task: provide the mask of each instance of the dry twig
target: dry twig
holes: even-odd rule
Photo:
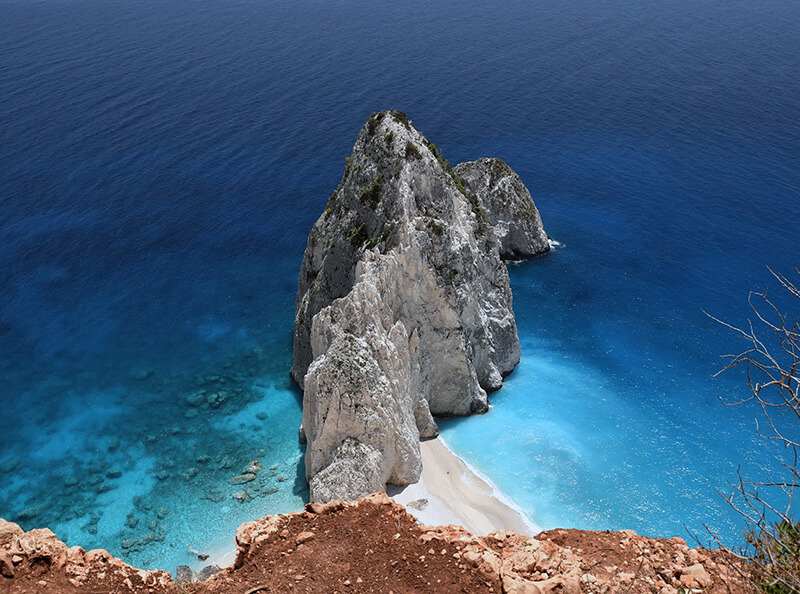
[[[788,461],[781,464],[781,479],[773,481],[746,481],[738,470],[738,481],[733,484],[734,492],[725,498],[731,507],[745,519],[748,548],[739,553],[739,557],[753,562],[755,570],[751,578],[756,586],[769,593],[800,592],[800,524],[795,521],[792,508],[796,491],[800,488],[800,469],[798,462],[800,415],[800,324],[797,319],[791,320],[765,292],[751,292],[748,300],[758,324],[750,320],[746,328],[740,328],[708,314],[711,318],[736,333],[748,345],[740,354],[726,355],[727,363],[715,376],[743,365],[745,369],[749,394],[745,398],[727,401],[719,398],[727,407],[753,403],[760,407],[765,425],[763,429],[757,421],[756,429],[759,436],[789,450]],[[771,274],[791,296],[800,299],[800,289],[786,277],[769,269]]]

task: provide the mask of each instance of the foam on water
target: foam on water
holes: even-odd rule
[[[551,346],[526,342],[521,366],[504,389],[493,398],[490,422],[480,418],[448,422],[443,431],[447,439],[486,473],[545,528],[572,526],[597,529],[631,528],[652,535],[686,535],[684,525],[698,533],[704,522],[731,539],[736,529],[719,521],[726,519],[724,503],[715,493],[736,470],[730,459],[743,460],[764,445],[748,438],[752,428],[735,434],[747,440],[725,459],[719,459],[719,449],[708,442],[708,432],[716,432],[722,419],[704,416],[702,424],[691,418],[674,418],[674,414],[628,398],[615,383],[615,379],[593,368],[590,363],[571,360]],[[663,394],[664,399],[680,398],[678,394]],[[477,448],[475,443],[489,443],[491,447]]]
[[[505,493],[499,489],[495,483],[485,474],[477,468],[462,458],[465,464],[466,469],[461,478],[462,482],[468,485],[470,481],[477,477],[482,481],[491,487],[493,497],[500,501],[519,514],[528,530],[527,534],[537,534],[543,528],[531,520],[527,511]],[[450,446],[442,434],[439,439],[443,446],[454,455],[459,456]],[[470,474],[475,476],[470,478]]]

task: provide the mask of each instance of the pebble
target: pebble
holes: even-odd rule
[[[424,510],[428,503],[428,499],[422,498],[409,502],[406,507],[414,509],[421,511]]]
[[[298,534],[295,540],[298,545],[302,544],[311,540],[315,537],[314,533],[309,531],[303,531]]]

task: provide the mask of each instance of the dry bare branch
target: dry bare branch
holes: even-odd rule
[[[790,461],[780,464],[781,479],[772,481],[746,481],[739,470],[733,494],[724,497],[727,502],[745,521],[747,546],[736,555],[751,562],[754,571],[749,577],[757,588],[769,594],[800,594],[800,522],[795,520],[792,506],[795,494],[800,488],[800,469],[798,462],[800,439],[794,436],[800,435],[800,324],[796,318],[791,320],[765,292],[750,292],[748,301],[759,329],[759,335],[752,320],[743,329],[704,312],[713,320],[732,331],[748,345],[740,353],[722,356],[727,363],[714,377],[743,365],[746,372],[746,382],[749,392],[746,396],[733,400],[720,399],[725,406],[737,406],[754,402],[759,405],[766,424],[764,433],[757,420],[756,429],[758,435],[791,452]],[[800,299],[800,289],[787,277],[768,268],[771,274],[792,297]],[[800,276],[800,269],[794,269]]]

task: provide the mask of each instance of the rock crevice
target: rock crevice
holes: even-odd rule
[[[550,249],[539,214],[525,186],[509,167],[497,159],[482,159],[453,168],[400,111],[374,113],[361,130],[341,182],[309,236],[298,284],[292,377],[303,390],[303,434],[307,441],[306,468],[312,500],[353,499],[383,488],[387,484],[406,484],[418,481],[421,468],[418,440],[438,434],[433,415],[448,416],[481,413],[488,410],[487,391],[497,390],[519,360],[520,352],[508,273],[502,259],[530,257]]]

